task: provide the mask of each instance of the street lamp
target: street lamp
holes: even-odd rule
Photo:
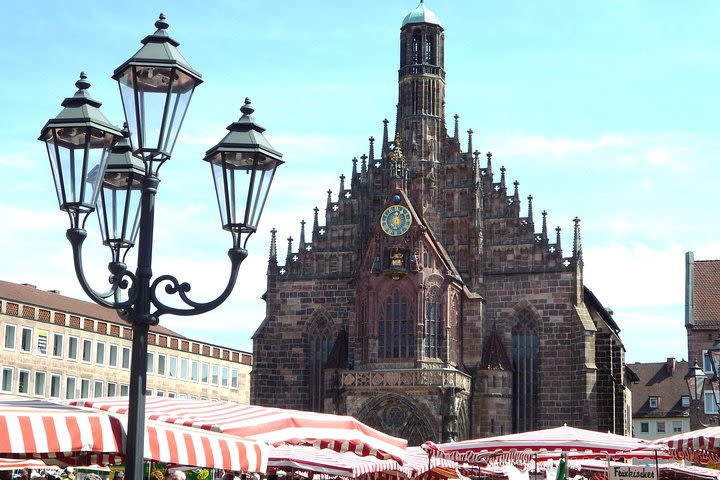
[[[700,406],[704,404],[706,399],[704,392],[705,388],[709,386],[712,393],[712,400],[714,404],[716,412],[720,411],[720,336],[707,351],[707,355],[709,356],[712,370],[712,377],[708,378],[703,370],[699,365],[697,359],[689,370],[685,377],[688,387],[691,403],[695,405],[698,421],[703,426],[709,426],[701,420],[700,413]],[[716,417],[710,417],[710,421],[720,423],[720,418]]]
[[[202,79],[177,50],[178,43],[167,35],[168,24],[163,14],[155,24],[157,31],[143,40],[143,47],[115,71],[113,77],[119,84],[126,120],[126,129],[121,130],[111,124],[100,110],[101,103],[91,98],[88,92],[90,85],[84,72],[76,83],[77,93],[62,102],[63,110],[43,127],[40,137],[46,144],[60,209],[68,213],[71,223],[66,235],[72,247],[76,275],[84,291],[96,303],[114,309],[132,324],[132,355],[129,386],[128,429],[126,448],[126,472],[128,480],[141,480],[143,471],[144,431],[148,330],[165,313],[188,316],[207,312],[219,306],[229,295],[235,285],[240,265],[247,255],[246,245],[248,237],[255,232],[277,167],[283,163],[281,154],[272,148],[251,116],[254,110],[246,98],[242,117],[228,127],[229,133],[215,146],[208,150],[204,159],[211,164],[223,229],[231,231],[233,241],[229,252],[231,271],[226,287],[216,299],[202,303],[189,298],[190,285],[171,275],[161,275],[152,280],[152,259],[155,197],[159,183],[158,170],[170,158],[193,91]],[[88,215],[97,210],[103,243],[110,248],[110,290],[101,293],[91,288],[85,276],[82,263],[82,245],[87,235],[85,225]],[[133,274],[124,263],[128,252],[135,244],[139,234],[137,268]],[[167,295],[176,295],[184,305],[181,309],[159,301],[157,293],[161,285]]]

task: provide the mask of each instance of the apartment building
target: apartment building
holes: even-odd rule
[[[46,398],[67,399],[107,396],[123,396],[128,394],[132,336],[131,324],[117,316],[116,312],[93,303],[66,297],[55,291],[43,291],[32,285],[0,281],[0,392]],[[148,338],[148,394],[181,398],[231,400],[240,403],[249,403],[249,384],[252,356],[246,352],[187,338],[162,326],[151,326]]]

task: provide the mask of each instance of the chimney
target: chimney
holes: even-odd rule
[[[674,374],[676,367],[676,359],[673,357],[668,357],[666,363],[666,368],[669,375],[671,376]]]

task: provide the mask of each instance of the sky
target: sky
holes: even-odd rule
[[[265,316],[264,301],[270,230],[277,227],[279,256],[284,257],[288,235],[298,239],[301,219],[312,223],[313,207],[325,205],[328,188],[337,193],[340,174],[350,175],[352,158],[368,152],[368,137],[382,138],[382,119],[394,123],[399,55],[399,31],[403,17],[417,6],[417,0],[367,0],[363,2],[211,0],[207,2],[127,0],[118,9],[110,2],[90,2],[63,10],[54,2],[8,0],[0,18],[0,198],[0,279],[87,299],[74,276],[70,246],[64,235],[69,220],[58,208],[45,148],[37,138],[44,123],[59,113],[61,100],[73,94],[80,70],[87,72],[91,95],[103,103],[102,110],[116,125],[124,122],[117,84],[110,77],[114,69],[135,53],[162,11],[181,52],[204,79],[193,97],[172,158],[162,167],[156,205],[154,274],[172,274],[191,284],[194,299],[207,301],[223,290],[229,270],[230,235],[221,229],[209,166],[201,157],[225,135],[225,127],[239,118],[244,97],[250,97],[268,141],[284,155],[258,233],[252,236],[235,291],[220,308],[199,317],[162,316],[161,323],[185,336],[252,352],[251,336]],[[685,251],[693,251],[696,259],[720,259],[717,219],[719,154],[720,3],[714,1],[620,0],[585,2],[558,0],[504,1],[426,0],[445,28],[446,108],[449,125],[457,112],[463,146],[472,127],[474,149],[493,153],[493,168],[506,167],[508,183],[518,180],[522,200],[532,193],[534,212],[548,211],[548,228],[562,227],[562,245],[571,248],[573,217],[581,218],[585,283],[614,315],[627,351],[626,362],[658,362],[687,356],[684,316]],[[106,287],[108,253],[100,242],[96,218],[89,218],[84,268],[97,291]]]

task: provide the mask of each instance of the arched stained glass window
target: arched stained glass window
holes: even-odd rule
[[[411,319],[411,315],[407,297],[398,290],[395,290],[385,301],[384,310],[379,319],[378,332],[378,358],[409,358],[414,356],[414,323]]]
[[[517,313],[512,330],[513,358],[514,375],[513,382],[513,432],[521,432],[535,430],[537,426],[537,417],[536,412],[539,344],[536,323],[533,314],[525,309]]]
[[[333,344],[333,339],[331,326],[329,321],[325,317],[321,316],[315,319],[311,324],[308,331],[308,354],[310,362],[309,375],[309,380],[308,384],[310,389],[309,407],[312,411],[323,412],[324,394],[324,367]]]
[[[440,358],[442,351],[442,341],[443,337],[442,332],[443,325],[442,310],[442,305],[439,292],[436,287],[429,291],[425,304],[425,356],[431,358]]]

